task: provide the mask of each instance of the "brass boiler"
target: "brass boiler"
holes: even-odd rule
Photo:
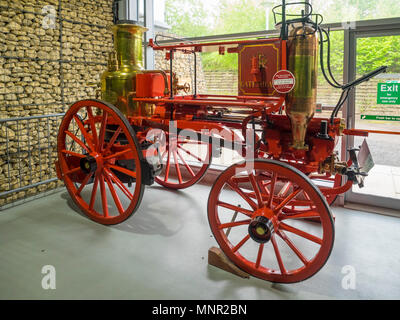
[[[124,115],[128,116],[137,115],[139,112],[139,104],[132,102],[131,98],[135,95],[136,89],[136,74],[143,70],[143,51],[142,46],[143,38],[143,34],[147,29],[139,25],[127,23],[120,23],[112,26],[114,38],[114,49],[109,56],[108,67],[101,77],[101,95],[102,99],[116,106]]]
[[[291,24],[292,29],[289,33],[288,48],[288,69],[294,74],[296,81],[294,90],[287,95],[286,102],[286,113],[291,122],[293,139],[291,147],[298,150],[308,150],[308,146],[304,143],[308,126],[316,111],[317,85],[317,76],[318,38],[315,29],[305,24]]]

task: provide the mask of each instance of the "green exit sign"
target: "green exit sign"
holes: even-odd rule
[[[392,81],[394,82],[378,83],[377,104],[394,105],[399,105],[400,103],[400,82],[396,82]]]

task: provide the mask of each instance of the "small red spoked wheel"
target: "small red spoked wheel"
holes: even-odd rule
[[[99,223],[107,225],[117,224],[127,219],[138,207],[141,201],[144,189],[142,182],[141,164],[142,156],[133,130],[125,116],[114,106],[105,102],[97,100],[82,100],[72,105],[66,113],[60,126],[57,143],[58,161],[62,177],[70,196],[81,210],[91,219]]]
[[[300,282],[307,279],[316,273],[323,267],[330,255],[334,241],[334,224],[330,210],[325,198],[308,177],[298,170],[284,163],[272,160],[256,160],[252,162],[244,162],[231,166],[220,175],[214,184],[209,197],[208,206],[208,217],[211,229],[219,245],[225,254],[241,269],[254,276],[271,282],[288,283]],[[312,208],[296,214],[286,214],[282,209],[301,195],[312,203]],[[284,196],[278,196],[286,182],[291,182],[294,190]],[[313,223],[303,218],[317,218],[322,223]]]
[[[185,189],[199,182],[210,166],[212,157],[212,147],[211,143],[202,141],[195,140],[175,134],[171,134],[165,133],[165,147],[161,155],[163,167],[162,172],[154,179],[157,183],[167,188],[176,189]]]

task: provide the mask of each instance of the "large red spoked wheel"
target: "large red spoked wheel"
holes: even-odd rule
[[[167,188],[176,189],[185,189],[199,182],[204,175],[211,164],[212,154],[212,147],[211,143],[195,140],[175,134],[165,134],[165,146],[164,151],[161,156],[162,159],[163,169],[159,176],[154,179],[159,184]]]
[[[83,100],[72,105],[66,113],[61,124],[58,136],[58,143],[57,147],[60,173],[70,195],[79,208],[90,218],[99,223],[107,225],[117,224],[127,219],[138,207],[141,201],[144,189],[142,182],[141,163],[142,155],[137,143],[134,131],[125,117],[117,108],[110,104],[97,100]]]
[[[208,217],[211,229],[219,245],[225,254],[241,269],[254,276],[271,282],[290,283],[302,281],[312,276],[320,270],[329,258],[334,242],[334,225],[331,213],[325,198],[309,178],[298,170],[284,163],[272,160],[255,160],[254,163],[241,163],[231,166],[218,177],[211,191],[208,204]],[[305,206],[312,202],[312,209],[303,210],[299,213],[291,214],[285,213],[283,209],[300,197],[306,199]],[[287,182],[291,182],[292,188],[290,193],[280,192]],[[303,218],[319,219],[321,223],[315,223]]]

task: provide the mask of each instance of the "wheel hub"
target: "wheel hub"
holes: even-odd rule
[[[91,173],[96,171],[97,169],[97,163],[96,158],[90,155],[89,155],[80,160],[80,166],[83,172],[84,171],[86,173]]]
[[[249,225],[248,231],[251,238],[258,243],[265,243],[269,242],[274,231],[274,225],[272,221],[264,216],[258,216],[253,219]]]

